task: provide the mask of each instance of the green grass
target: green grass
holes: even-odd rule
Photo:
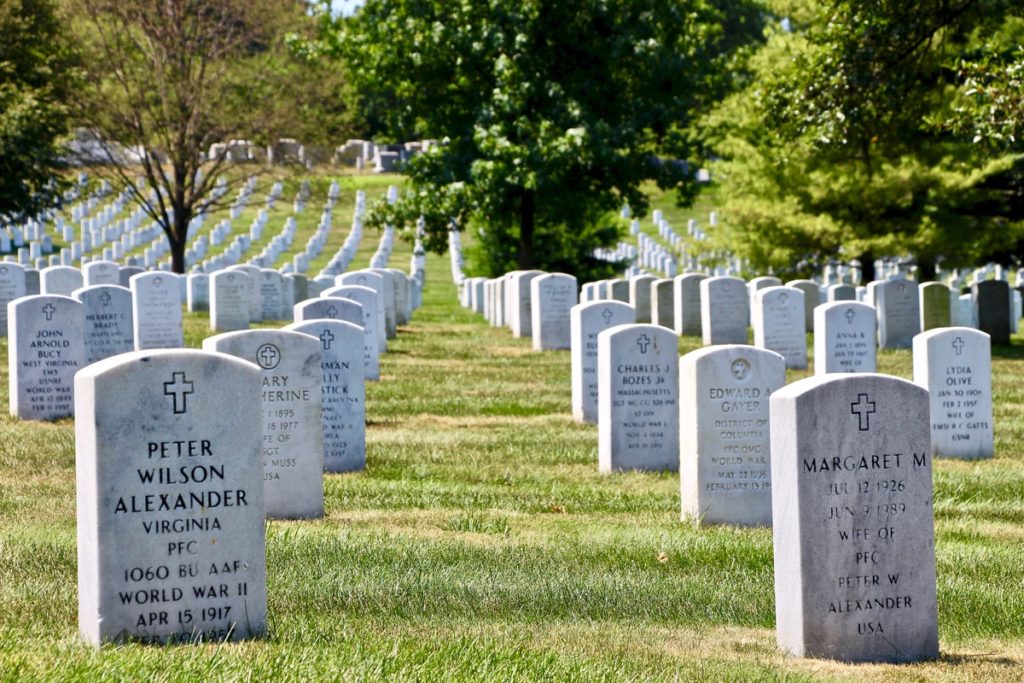
[[[597,428],[571,420],[568,352],[540,353],[457,306],[446,257],[430,256],[424,307],[388,346],[380,382],[368,384],[367,471],[325,477],[326,517],[316,521],[267,524],[269,637],[248,643],[161,647],[126,645],[93,650],[78,641],[74,501],[74,442],[72,421],[38,425],[0,416],[0,680],[602,680],[1015,680],[1024,676],[1024,379],[1019,345],[994,353],[997,458],[979,463],[939,461],[934,470],[942,661],[909,666],[855,666],[785,657],[775,649],[771,532],[767,529],[696,528],[679,520],[679,479],[673,474],[597,474]],[[901,351],[881,353],[879,370],[909,378],[912,356]],[[186,343],[196,347],[209,332],[205,315],[186,314]],[[365,266],[380,235],[368,229],[352,268]],[[391,265],[407,268],[409,246],[398,243]],[[350,207],[334,212],[340,242],[350,218]],[[7,401],[6,363],[0,371],[0,404]],[[698,347],[699,339],[683,338],[681,353]],[[319,215],[319,192],[306,213]],[[389,181],[373,177],[376,192]]]

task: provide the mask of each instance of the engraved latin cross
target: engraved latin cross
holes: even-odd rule
[[[184,414],[186,411],[186,397],[194,392],[194,383],[187,380],[184,372],[180,371],[172,372],[172,380],[163,383],[164,389],[164,395],[172,397],[174,414]]]
[[[646,354],[648,348],[651,343],[650,338],[646,334],[642,334],[637,340],[637,344],[640,348],[641,352],[642,353]]]
[[[870,424],[870,416],[876,412],[875,406],[875,402],[868,400],[868,394],[859,394],[857,401],[851,404],[851,413],[858,416],[859,422],[859,431],[868,431]]]

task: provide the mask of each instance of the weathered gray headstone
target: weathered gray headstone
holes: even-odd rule
[[[518,271],[512,278],[509,284],[509,291],[508,295],[510,304],[508,311],[511,315],[509,317],[509,324],[514,337],[532,337],[531,281],[535,278],[544,274],[541,270],[530,270],[528,271]]]
[[[209,311],[210,303],[210,276],[205,273],[190,273],[187,277],[187,309],[191,312]]]
[[[688,273],[674,277],[674,329],[678,335],[702,335],[701,293],[700,282],[706,278],[704,274]]]
[[[969,328],[957,327],[929,331],[915,337],[913,357],[914,381],[929,391],[930,406],[932,454],[937,457],[951,457],[973,459],[993,457],[994,449],[990,338],[986,333]]]
[[[532,348],[537,351],[564,349],[569,349],[571,345],[570,330],[570,309],[577,304],[577,280],[574,276],[558,273],[549,273],[537,276],[530,281],[531,293],[531,322]]]
[[[927,390],[905,380],[877,374],[824,375],[798,381],[777,391],[771,399],[771,435],[776,619],[778,644],[793,655],[857,662],[907,662],[937,658],[938,646],[933,499]]]
[[[284,329],[308,334],[320,340],[322,375],[322,422],[323,426],[324,470],[328,472],[345,472],[365,469],[366,459],[365,434],[365,373],[362,347],[365,336],[364,328],[349,322],[320,319],[288,325]]]
[[[139,274],[131,277],[130,286],[133,298],[133,332],[136,350],[142,350],[158,348],[180,348],[184,346],[183,325],[183,318],[180,293],[179,276],[171,273],[157,271]]]
[[[34,268],[25,268],[25,282],[26,296],[31,296],[41,294],[40,271]]]
[[[82,305],[72,298],[54,295],[35,295],[19,298],[9,303],[7,307],[9,331],[8,356],[10,414],[26,420],[51,420],[73,415],[74,405],[73,382],[74,373],[85,365],[85,349],[83,339],[83,318]]]
[[[628,304],[630,303],[630,292],[629,281],[624,279],[612,279],[607,284],[608,299],[619,301]]]
[[[804,292],[796,287],[780,286],[772,286],[755,291],[752,318],[755,346],[775,351],[785,358],[787,368],[803,369],[807,367],[807,347],[804,320]]]
[[[260,369],[260,388],[265,505],[268,518],[322,518],[324,511],[323,476],[322,381],[320,339],[296,331],[257,329],[220,334],[203,340],[203,350],[226,353],[257,364]]]
[[[771,505],[769,396],[786,384],[785,359],[777,353],[744,345],[723,345],[698,349],[680,358],[680,433],[686,436],[680,440],[680,467],[682,516],[701,523],[754,526],[771,524]]]
[[[827,295],[827,299],[829,303],[840,301],[857,301],[857,289],[854,285],[839,284],[828,286]]]
[[[130,289],[130,278],[135,275],[145,272],[145,269],[137,266],[123,266],[119,268],[119,280],[117,284]]]
[[[259,372],[255,366],[227,356],[191,350],[158,350],[129,353],[101,361],[79,372],[75,378],[79,629],[86,642],[96,645],[108,641],[178,642],[235,640],[263,635],[266,619],[266,576],[262,469],[260,465]],[[225,406],[230,406],[230,419],[225,419]]]
[[[599,471],[605,473],[623,470],[678,470],[679,458],[678,357],[678,337],[674,332],[652,325],[633,324],[610,328],[598,334],[598,393]]]
[[[873,300],[878,322],[879,347],[884,349],[903,348],[911,348],[913,337],[920,332],[919,298],[917,287],[914,283],[903,280],[872,283]]]
[[[877,368],[876,328],[877,324],[875,310],[866,304],[852,301],[840,301],[818,306],[815,311],[814,350],[815,375],[834,373],[875,372]]]
[[[727,344],[746,344],[748,340],[749,298],[746,284],[742,279],[729,276],[718,276],[702,279],[700,283],[701,331],[704,345]]]
[[[642,274],[633,277],[629,279],[629,303],[633,307],[637,314],[637,323],[652,323],[651,308],[651,288],[656,278],[650,275]]]
[[[1000,280],[986,280],[973,284],[971,289],[974,317],[978,329],[988,334],[992,344],[1001,345],[1008,345],[1010,341],[1010,314],[1011,306],[1010,289],[1007,282]]]
[[[922,331],[951,326],[950,290],[946,285],[936,282],[927,282],[919,285],[920,327]]]
[[[598,419],[598,334],[608,328],[634,323],[635,312],[629,305],[621,302],[606,300],[598,300],[593,302],[573,306],[570,313],[571,341],[571,364],[572,410],[575,420],[583,422],[596,423]]]
[[[675,308],[674,299],[674,287],[675,283],[672,278],[657,279],[651,286],[651,299],[652,323],[671,330],[675,330],[674,317]]]
[[[115,284],[84,287],[74,292],[73,297],[82,304],[85,353],[85,363],[92,363],[115,355],[134,351],[133,317],[132,313],[133,305],[132,294],[130,290]]]

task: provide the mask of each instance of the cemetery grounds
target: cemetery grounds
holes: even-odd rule
[[[570,411],[569,351],[532,352],[530,344],[459,306],[446,256],[429,255],[423,305],[382,356],[381,382],[367,384],[367,471],[325,477],[326,515],[321,521],[267,522],[268,638],[235,644],[86,646],[77,637],[74,422],[31,423],[0,416],[0,680],[486,680],[1024,680],[1024,335],[992,351],[996,458],[983,462],[935,461],[934,486],[941,660],[913,665],[853,665],[786,657],[775,646],[771,530],[693,526],[679,520],[679,475],[640,473],[600,475],[597,470],[597,426],[574,423]],[[329,243],[309,270],[314,274],[340,245],[352,214],[356,188],[378,196],[396,176],[344,176]],[[298,216],[297,246],[313,232],[331,177],[313,175],[310,206]],[[676,227],[692,216],[704,221],[713,198],[705,195],[693,210],[681,211],[654,190],[654,203]],[[879,371],[911,379],[911,351],[879,351]],[[185,314],[186,345],[197,348],[209,333],[207,314]],[[291,176],[267,226],[282,225],[301,178]],[[380,234],[367,228],[352,268],[366,267]],[[398,240],[389,266],[408,269],[410,246]],[[0,366],[0,405],[7,406],[7,366]],[[699,337],[682,337],[681,354],[699,347]],[[259,207],[255,202],[236,223],[246,226]],[[270,181],[264,179],[254,196],[264,196]],[[810,374],[790,370],[789,383]],[[648,218],[643,230],[658,238]]]

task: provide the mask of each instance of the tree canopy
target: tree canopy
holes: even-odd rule
[[[376,204],[371,219],[411,230],[420,216],[424,217],[428,248],[444,250],[448,228],[478,228],[482,246],[476,266],[482,273],[533,267],[587,274],[605,266],[590,258],[593,248],[615,243],[620,229],[608,216],[625,203],[642,215],[649,204],[640,183],[650,180],[678,191],[683,202],[695,194],[694,174],[703,149],[691,133],[693,121],[730,87],[730,71],[737,49],[760,35],[759,12],[752,4],[729,2],[638,0],[454,0],[369,0],[352,18],[331,20],[323,45],[344,57],[350,76],[385,133],[397,140],[429,138],[437,142],[405,166],[407,189],[395,205]]]
[[[703,123],[706,136],[722,160],[715,170],[722,181],[725,224],[713,238],[714,247],[731,249],[760,269],[769,267],[786,274],[809,274],[830,259],[860,259],[870,278],[873,259],[883,255],[913,256],[927,277],[938,261],[950,266],[969,265],[1015,251],[1024,235],[1024,206],[1021,202],[1024,164],[1017,148],[979,144],[991,136],[1013,136],[1016,90],[998,87],[1012,71],[1012,53],[1021,38],[1022,11],[1019,5],[998,0],[888,0],[872,3],[829,0],[818,3],[793,1],[773,3],[777,14],[765,45],[750,61],[753,77],[743,91],[726,99]],[[1010,114],[985,123],[992,109],[978,99],[981,91],[998,99]],[[964,75],[973,68],[976,78],[992,78],[992,89],[969,85]],[[987,65],[1002,64],[1004,72],[985,70],[974,59]]]
[[[0,3],[0,222],[16,222],[37,214],[55,201],[60,190],[59,171],[64,168],[62,142],[69,129],[67,102],[74,83],[76,61],[57,11],[51,0],[6,0]]]

